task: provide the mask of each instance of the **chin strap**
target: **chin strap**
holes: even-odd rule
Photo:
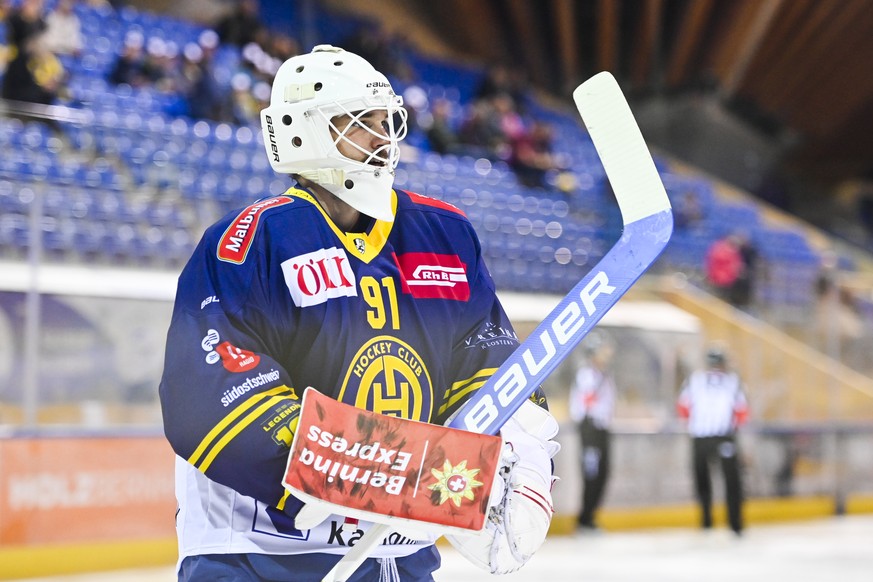
[[[345,182],[345,171],[340,169],[328,168],[322,168],[314,170],[309,170],[297,172],[298,175],[313,182],[324,185],[324,184],[341,185]]]

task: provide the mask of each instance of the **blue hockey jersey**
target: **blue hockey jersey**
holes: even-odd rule
[[[394,191],[395,221],[374,221],[366,232],[341,232],[308,191],[293,188],[281,196],[264,199],[219,221],[207,230],[180,277],[166,349],[165,366],[160,388],[165,433],[177,455],[177,491],[182,522],[185,518],[183,498],[199,512],[187,521],[214,521],[218,512],[207,510],[208,496],[239,494],[251,499],[254,513],[236,516],[251,531],[259,518],[288,523],[289,539],[250,540],[233,546],[217,538],[210,543],[205,522],[196,541],[181,541],[183,553],[246,551],[297,553],[327,548],[293,528],[293,518],[301,503],[285,494],[281,482],[304,388],[309,386],[346,403],[381,413],[441,424],[477,389],[518,345],[517,337],[495,294],[495,287],[481,256],[480,241],[463,213],[449,204],[401,190]]]

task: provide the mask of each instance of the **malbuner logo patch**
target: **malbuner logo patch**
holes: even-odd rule
[[[293,199],[286,196],[280,196],[260,201],[247,207],[233,220],[221,238],[217,253],[217,258],[222,261],[240,264],[244,262],[253,240],[258,223],[263,212],[270,208],[292,203]]]

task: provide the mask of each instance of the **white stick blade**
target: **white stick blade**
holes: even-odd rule
[[[601,72],[579,85],[573,93],[574,100],[593,142],[619,204],[624,225],[671,208],[670,203],[649,151],[629,106],[615,78],[608,72]]]

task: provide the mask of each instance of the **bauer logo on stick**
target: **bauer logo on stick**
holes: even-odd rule
[[[378,522],[402,520],[427,523],[453,530],[479,530],[483,527],[491,488],[498,464],[502,443],[500,438],[370,412],[336,401],[310,388],[304,392],[303,407],[283,483],[295,496],[305,501],[316,499],[333,505],[335,513]]]

